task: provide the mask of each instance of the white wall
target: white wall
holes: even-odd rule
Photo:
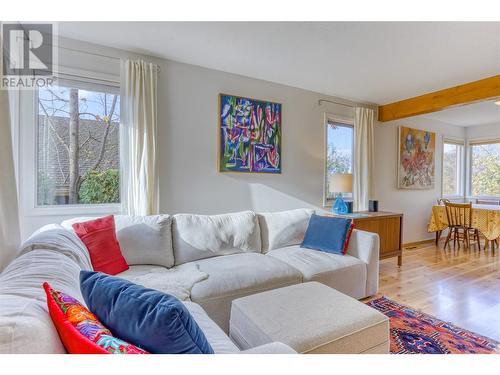
[[[427,119],[414,117],[396,121],[376,124],[375,139],[375,163],[376,167],[375,190],[375,196],[379,201],[379,210],[395,211],[404,213],[403,243],[413,242],[433,238],[433,233],[428,233],[426,229],[432,206],[441,195],[442,144],[443,136],[456,138],[465,139],[465,128]],[[409,190],[397,189],[397,167],[398,129],[399,125],[432,131],[436,133],[435,188],[427,190]]]
[[[161,87],[167,90],[161,96],[165,105],[160,105],[160,118],[167,122],[160,121],[159,139],[160,145],[160,162],[161,210],[165,212],[195,212],[208,214],[251,209],[259,211],[270,211],[302,207],[322,207],[324,168],[324,113],[328,112],[346,117],[352,117],[352,109],[334,105],[317,106],[317,99],[326,97],[320,94],[277,84],[180,63],[168,61],[161,75]],[[395,122],[375,124],[375,162],[376,174],[374,198],[379,200],[379,210],[404,212],[404,228],[403,241],[407,243],[431,238],[433,234],[426,233],[427,223],[432,205],[441,194],[442,136],[465,139],[465,128],[419,118],[413,118]],[[283,103],[283,173],[279,175],[217,173],[217,96],[220,92],[275,101]],[[400,190],[396,188],[398,124],[437,132],[435,188],[431,190]]]
[[[208,214],[249,209],[268,211],[322,205],[324,169],[324,113],[328,112],[352,118],[352,109],[333,105],[317,106],[317,100],[325,96],[312,92],[236,75],[169,61],[162,73],[161,84],[166,90],[160,118],[167,120],[161,124],[159,132],[160,150],[160,163],[161,209],[165,212],[195,212]],[[405,243],[431,238],[432,234],[426,233],[427,222],[432,205],[441,194],[441,154],[443,136],[465,139],[465,128],[417,118],[396,122],[375,124],[376,173],[374,198],[379,200],[379,210],[404,212],[404,232],[403,239]],[[275,101],[283,103],[283,173],[279,175],[217,173],[217,95],[221,92]],[[433,131],[437,133],[436,180],[435,188],[431,190],[397,190],[396,185],[397,151],[397,128],[399,124]]]
[[[483,139],[490,138],[500,138],[500,118],[498,123],[489,124],[485,125],[471,126],[465,128],[466,132],[466,136],[467,140]]]
[[[160,147],[160,162],[161,210],[165,212],[195,212],[208,214],[251,209],[259,211],[269,211],[301,207],[322,205],[323,189],[325,144],[324,133],[324,111],[352,118],[352,108],[328,104],[318,105],[318,99],[328,97],[320,94],[259,80],[170,61],[161,74],[159,143]],[[217,110],[219,92],[274,101],[282,103],[283,134],[282,143],[282,171],[281,175],[222,173],[217,172],[217,143],[218,125]]]

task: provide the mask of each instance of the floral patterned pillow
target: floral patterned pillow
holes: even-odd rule
[[[95,315],[86,308],[75,299],[59,291],[53,290],[47,282],[42,284],[47,296],[47,302],[50,315],[58,332],[62,342],[69,353],[80,354],[147,354],[149,353],[140,348],[114,337],[110,331],[97,319]]]

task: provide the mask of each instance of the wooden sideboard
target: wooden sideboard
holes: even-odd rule
[[[338,215],[332,215],[348,218],[353,220],[356,229],[358,229],[379,234],[380,239],[380,259],[383,259],[398,256],[398,266],[402,266],[402,243],[403,213],[384,212],[372,212],[364,211],[362,212],[356,212],[352,214]]]

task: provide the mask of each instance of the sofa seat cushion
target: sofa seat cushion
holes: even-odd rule
[[[208,278],[208,275],[204,272],[200,271],[199,267],[195,262],[191,262],[182,265],[170,268],[155,266],[149,266],[143,265],[131,266],[128,270],[117,275],[119,277],[148,288],[158,290],[172,295],[183,301],[190,299],[192,287],[197,283]]]
[[[159,272],[168,269],[165,267],[160,266],[144,265],[137,265],[129,267],[129,269],[115,276],[120,277],[121,277],[127,280],[132,281],[134,281],[132,279],[152,273]]]
[[[334,254],[303,248],[298,245],[274,250],[269,253],[265,256],[277,259],[287,264],[300,271],[303,276],[304,282],[311,281],[316,281],[331,287],[354,298],[362,298],[366,297],[367,268],[365,263],[359,259],[349,255],[342,255]]]
[[[201,270],[209,275],[208,279],[195,284],[191,292],[191,300],[200,304],[208,314],[224,331],[228,333],[228,325],[231,302],[233,299],[267,290],[302,282],[302,275],[298,270],[279,260],[262,254],[254,253],[243,253],[200,260],[196,262]]]
[[[200,305],[190,301],[183,301],[183,303],[205,335],[207,340],[213,349],[215,354],[233,354],[241,352],[236,345],[231,340],[222,330],[207,314]]]

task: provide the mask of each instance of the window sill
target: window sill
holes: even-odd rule
[[[500,200],[500,196],[467,196],[466,199],[470,199],[473,200],[477,199],[482,200]]]
[[[75,216],[82,215],[95,215],[118,214],[122,213],[122,204],[104,204],[102,205],[73,205],[55,206],[37,207],[33,208],[26,212],[26,216],[60,216],[71,215]]]

